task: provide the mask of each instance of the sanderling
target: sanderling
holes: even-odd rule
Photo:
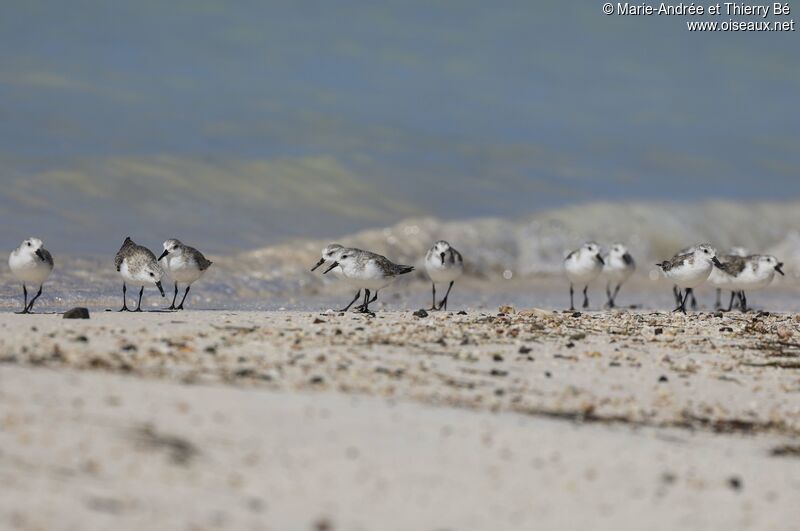
[[[343,248],[334,252],[333,262],[322,274],[326,274],[340,266],[343,276],[356,286],[365,290],[364,302],[360,309],[363,313],[370,313],[368,305],[377,300],[378,291],[391,283],[399,276],[415,270],[412,266],[399,265],[392,262],[382,255],[363,250]],[[374,289],[374,297],[370,299],[370,291]]]
[[[447,303],[450,292],[455,280],[463,274],[463,259],[461,254],[446,241],[440,240],[435,243],[428,251],[425,258],[425,267],[432,282],[432,306],[429,310],[436,310],[447,309]],[[442,282],[449,283],[446,294],[437,307],[435,283]]]
[[[346,249],[354,251],[361,251],[353,248],[346,248],[341,245],[336,243],[331,243],[321,250],[321,258],[311,269],[312,273],[314,271],[326,262],[335,262],[335,255],[341,250]],[[349,279],[344,276],[341,266],[338,266],[334,268],[333,272],[336,276],[347,284],[355,286]],[[361,290],[360,287],[351,302],[346,307],[337,311],[344,312],[348,311],[353,304],[358,300],[361,294]]]
[[[161,281],[163,272],[154,254],[148,249],[135,243],[127,236],[120,249],[115,256],[115,267],[123,279],[123,307],[118,311],[129,311],[126,302],[126,282],[141,286],[136,311],[141,311],[141,303],[144,286],[154,284],[159,290],[162,296],[165,296]]]
[[[672,291],[676,302],[676,306],[680,306],[683,302],[680,288],[674,284]],[[689,300],[690,306],[692,310],[696,310],[698,306],[696,298],[692,290],[689,294]],[[684,248],[677,252],[676,255],[690,254],[694,252],[696,246],[689,246],[691,247]]]
[[[600,248],[598,244],[594,242],[587,242],[582,247],[577,250],[570,252],[564,260],[564,266],[566,274],[570,282],[570,310],[574,310],[573,293],[573,284],[584,285],[583,292],[584,297],[583,308],[588,308],[589,304],[587,292],[589,283],[597,277],[602,271],[604,265],[604,261],[600,254]]]
[[[42,292],[42,285],[52,272],[54,265],[53,259],[49,251],[44,249],[42,241],[37,238],[28,238],[21,243],[19,247],[10,254],[8,263],[14,277],[23,283],[24,307],[20,313],[25,314],[31,313],[34,304]],[[28,302],[27,284],[39,287],[36,295]]]
[[[727,255],[717,257],[724,266],[721,268],[713,268],[708,280],[710,284],[716,287],[716,295],[714,308],[719,310],[722,306],[721,299],[721,295],[723,287],[727,288],[729,278],[726,272],[728,262],[735,261],[739,258],[745,257],[749,255],[748,251],[742,247],[732,247],[729,251]],[[736,294],[731,292],[730,306],[727,311],[732,309],[734,299]]]
[[[602,271],[610,278],[606,289],[608,299],[607,303],[610,309],[615,307],[615,300],[621,286],[633,273],[636,267],[635,262],[625,245],[620,243],[614,243],[604,260],[605,264]],[[612,293],[611,286],[615,283],[617,284]]]
[[[731,296],[728,311],[732,310],[734,298],[738,296],[739,305],[742,312],[747,312],[747,298],[745,292],[758,290],[767,287],[772,281],[776,272],[784,276],[782,268],[783,264],[775,257],[771,255],[751,255],[746,257],[732,256],[722,264],[719,273],[714,272],[715,282],[722,288],[731,290]]]
[[[202,276],[212,264],[199,250],[184,244],[177,239],[167,239],[163,244],[164,251],[158,259],[163,269],[174,282],[174,294],[172,302],[168,309],[175,310],[184,310],[183,305],[192,284]],[[176,308],[175,304],[178,293],[178,282],[187,285],[180,303]]]
[[[675,311],[686,313],[685,304],[693,289],[707,280],[714,266],[721,267],[720,263],[716,256],[716,251],[709,244],[701,244],[693,247],[694,250],[688,253],[678,254],[669,260],[656,264],[668,279],[672,280],[679,290],[684,289],[685,293]]]

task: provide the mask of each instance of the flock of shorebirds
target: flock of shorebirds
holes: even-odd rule
[[[776,272],[783,275],[782,264],[772,255],[748,254],[740,248],[718,257],[716,250],[708,244],[699,244],[680,251],[670,259],[657,264],[665,277],[673,282],[676,310],[686,313],[687,300],[695,307],[693,289],[706,282],[717,288],[716,308],[721,306],[721,290],[730,290],[729,312],[737,298],[741,311],[747,311],[746,293],[766,287],[773,279]],[[123,281],[123,305],[120,311],[140,311],[144,286],[153,285],[165,296],[161,281],[166,276],[174,281],[174,295],[169,310],[182,310],[192,284],[200,278],[212,264],[201,252],[173,238],[163,242],[163,253],[157,258],[153,252],[127,237],[115,257],[115,267]],[[397,278],[413,271],[414,267],[395,263],[380,254],[331,243],[322,250],[321,258],[310,270],[315,270],[326,264],[323,274],[331,272],[357,291],[350,303],[340,311],[348,311],[364,293],[362,303],[355,308],[359,312],[372,313],[368,306],[376,301],[380,290],[388,286]],[[618,243],[612,244],[606,254],[596,242],[587,242],[564,258],[564,269],[570,284],[570,310],[574,310],[574,286],[583,287],[583,308],[589,308],[587,289],[590,283],[604,273],[609,280],[606,287],[607,307],[613,308],[620,289],[636,269],[636,263],[625,245]],[[22,283],[24,302],[22,313],[31,313],[35,302],[42,294],[42,286],[54,268],[53,258],[39,238],[27,238],[9,256],[9,265],[14,277]],[[424,259],[424,265],[432,284],[432,303],[429,310],[446,310],[449,296],[455,282],[464,272],[464,262],[461,254],[446,241],[439,240],[428,250]],[[139,286],[137,307],[131,310],[127,306],[127,285]],[[444,298],[437,302],[436,284],[448,284]],[[38,287],[36,294],[28,301],[28,286]],[[181,301],[176,305],[180,285],[186,286]]]
[[[150,285],[157,286],[163,298],[165,294],[161,282],[165,274],[174,281],[174,295],[169,310],[182,310],[191,285],[204,274],[212,263],[197,249],[185,245],[176,239],[168,239],[163,244],[164,251],[158,258],[146,247],[137,244],[128,236],[116,254],[114,262],[116,270],[123,279],[123,306],[119,311],[140,311],[144,287]],[[38,238],[27,238],[10,254],[9,265],[13,276],[22,283],[24,300],[23,310],[17,313],[31,313],[35,302],[42,293],[42,285],[50,275],[54,267],[54,261],[50,252],[44,248],[42,240]],[[127,284],[140,287],[137,306],[134,310],[130,310],[127,305]],[[38,286],[37,294],[28,302],[27,285]],[[179,284],[185,285],[185,290],[180,303],[176,306]]]
[[[715,307],[721,308],[721,290],[730,290],[731,296],[727,312],[733,308],[734,299],[738,298],[739,307],[743,312],[747,311],[746,293],[764,288],[772,282],[776,272],[783,276],[782,263],[773,255],[749,254],[741,248],[734,249],[727,255],[718,256],[716,251],[710,244],[699,244],[680,251],[670,259],[656,264],[666,278],[674,282],[673,292],[677,306],[674,310],[686,313],[686,301],[691,297],[691,307],[697,307],[692,290],[707,281],[718,290]],[[583,308],[589,307],[587,292],[588,284],[604,272],[610,277],[607,287],[608,306],[614,308],[616,296],[622,284],[629,278],[636,268],[635,262],[625,246],[619,243],[613,244],[608,254],[603,257],[599,244],[587,241],[581,248],[570,253],[564,260],[564,268],[570,283],[570,309],[574,310],[573,297],[573,285],[583,285]]]

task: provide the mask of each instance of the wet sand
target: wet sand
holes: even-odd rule
[[[23,529],[133,529],[500,529],[531,528],[704,529],[711,528],[788,529],[800,516],[800,321],[794,314],[603,312],[504,311],[436,314],[418,318],[410,312],[378,313],[375,318],[356,314],[283,312],[94,313],[89,321],[62,320],[59,315],[0,315],[0,480],[5,487],[0,500],[0,527]]]

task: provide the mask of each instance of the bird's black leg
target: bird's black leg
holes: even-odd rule
[[[34,304],[41,294],[42,292],[42,285],[40,285],[37,293],[31,300],[28,304],[26,308],[25,313],[31,313]]]
[[[684,302],[686,298],[682,296],[681,293],[680,289],[676,287],[675,290],[677,290],[678,303],[677,306],[673,312],[681,312],[686,313],[685,310],[685,306]],[[686,297],[688,297],[688,289],[687,292]]]
[[[142,286],[139,293],[138,300],[137,308],[133,311],[137,312],[141,312],[141,303],[143,294],[144,286]]]
[[[693,288],[689,288],[688,291],[689,292],[691,297],[690,302],[692,311],[697,309],[697,302],[693,292]]]
[[[619,285],[618,283],[613,293],[611,300],[611,308],[614,308],[616,304],[615,301],[621,286],[621,282]]]
[[[685,314],[686,314],[686,303],[689,298],[689,297],[693,297],[693,289],[691,288],[687,288],[685,292],[685,295],[682,301],[681,307],[681,311]]]
[[[435,282],[432,282],[432,306],[427,310],[432,311],[438,310],[436,300],[436,295]]]
[[[378,290],[376,290],[373,294],[372,298],[370,299],[368,304],[371,304],[377,301],[378,297]],[[370,311],[370,313],[374,313],[372,312]]]
[[[451,281],[448,287],[448,289],[445,296],[442,301],[439,305],[438,309],[441,310],[443,307],[446,312],[447,308],[447,303],[450,291],[454,284],[454,281]]]
[[[370,291],[369,289],[365,289],[364,304],[363,302],[362,312],[365,313],[370,313],[369,309],[370,297]]]
[[[583,307],[585,309],[589,307],[588,295],[587,294],[588,286],[587,284],[584,288],[583,293],[584,296]]]
[[[118,311],[121,312],[126,311],[130,311],[127,306],[126,299],[126,293],[127,289],[125,283],[123,283],[123,307]]]
[[[349,304],[343,309],[339,310],[339,312],[347,312],[352,305],[357,301],[361,294],[361,290],[359,289],[355,296]]]
[[[609,281],[606,286],[607,303],[606,304],[607,307],[612,308],[614,307],[614,303],[612,295],[610,288],[611,284]]]
[[[721,292],[722,292],[721,288],[717,288],[716,291],[716,298],[714,306],[715,309],[719,309],[722,307],[721,300]]]
[[[187,286],[180,304],[176,309],[179,310],[183,310],[184,308],[183,309],[184,302],[188,294],[190,289],[190,285],[187,285]]]
[[[745,313],[748,311],[746,295],[744,291],[740,291],[739,293],[740,307],[741,312]]]
[[[371,304],[377,300],[378,296],[378,291],[376,290],[373,295],[371,299],[368,300],[366,304]],[[364,304],[361,305],[356,308],[363,312],[364,306]]]
[[[676,302],[676,306],[680,306],[682,302],[682,295],[680,290],[677,285],[673,285],[673,295],[675,299]]]
[[[732,310],[735,297],[736,297],[737,293],[736,291],[731,291],[730,301],[729,302],[729,306],[727,310],[725,311],[729,312]]]
[[[175,310],[175,304],[177,297],[178,293],[178,289],[177,282],[175,282],[174,289],[174,294],[172,302],[169,308],[167,309],[171,310]]]
[[[573,298],[574,300],[573,293],[574,295],[573,285],[574,284],[570,283],[570,291],[569,289],[570,295],[570,311],[574,311],[574,305]]]
[[[24,304],[23,310],[19,312],[15,312],[19,314],[24,314],[29,313],[28,310],[28,296],[27,289],[25,284],[23,284]]]

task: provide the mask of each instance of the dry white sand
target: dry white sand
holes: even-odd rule
[[[0,528],[21,529],[632,529],[791,529],[800,527],[800,388],[798,323],[793,316],[623,313],[570,314],[533,311],[508,315],[444,314],[419,319],[409,314],[352,315],[268,312],[98,313],[88,321],[68,321],[54,315],[0,317]]]

